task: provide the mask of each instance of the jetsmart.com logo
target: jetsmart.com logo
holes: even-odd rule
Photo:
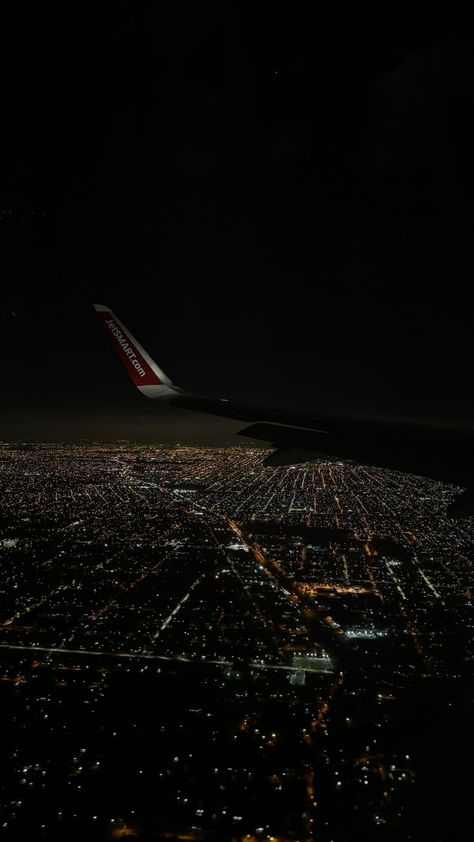
[[[141,378],[144,377],[146,373],[137,358],[132,348],[129,344],[126,338],[112,319],[108,319],[105,323],[116,338],[124,353]]]

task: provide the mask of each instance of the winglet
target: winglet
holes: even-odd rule
[[[107,306],[94,304],[98,317],[114,348],[129,374],[134,385],[146,396],[152,398],[160,398],[182,392],[172,382],[127,329]]]

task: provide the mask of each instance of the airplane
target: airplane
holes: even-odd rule
[[[264,466],[294,465],[323,458],[346,461],[351,464],[366,465],[419,475],[465,488],[448,509],[447,514],[452,517],[464,517],[474,515],[474,486],[470,488],[474,473],[474,439],[471,433],[446,428],[424,427],[419,425],[352,418],[331,418],[249,406],[224,398],[214,398],[193,394],[175,385],[107,305],[93,304],[99,319],[113,346],[138,390],[146,397],[183,408],[253,423],[239,431],[241,435],[270,444],[275,449],[262,461]]]

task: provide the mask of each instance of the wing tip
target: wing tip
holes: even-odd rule
[[[106,305],[94,303],[93,306],[98,315],[98,319],[109,338],[113,347],[129,375],[134,385],[148,397],[156,398],[175,393],[179,390],[172,382],[129,331],[118,319],[110,308]]]

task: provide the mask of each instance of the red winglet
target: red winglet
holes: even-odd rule
[[[105,331],[108,335],[116,352],[127,370],[135,386],[142,390],[152,398],[175,390],[172,383],[164,373],[133,336],[117,318],[110,309],[102,305],[94,304],[98,317]],[[154,387],[148,389],[142,387]]]

